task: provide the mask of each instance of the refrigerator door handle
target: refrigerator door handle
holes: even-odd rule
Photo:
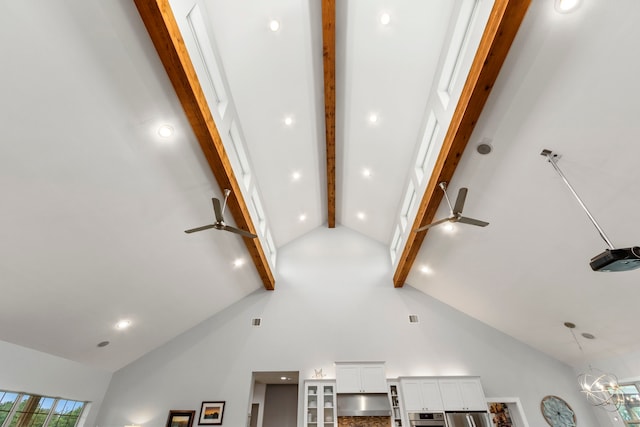
[[[466,414],[467,422],[468,420],[469,427],[477,427],[473,418],[470,414]]]

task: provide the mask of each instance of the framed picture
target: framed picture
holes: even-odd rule
[[[195,410],[170,410],[167,422],[166,427],[191,427],[195,416]]]
[[[199,425],[221,425],[222,423],[225,401],[217,401],[215,402],[202,402],[202,405],[200,415],[198,422]]]

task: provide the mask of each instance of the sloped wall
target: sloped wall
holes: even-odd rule
[[[2,341],[0,341],[0,389],[83,401],[88,399],[92,403],[86,415],[85,427],[95,425],[95,420],[112,374],[109,372],[88,367],[72,361]]]
[[[136,424],[146,427],[164,426],[169,409],[195,409],[199,415],[200,402],[208,400],[226,400],[224,424],[230,426],[245,426],[250,407],[252,371],[299,371],[301,380],[309,378],[320,368],[328,379],[335,376],[333,361],[385,361],[388,377],[427,375],[480,375],[487,397],[520,397],[530,427],[546,425],[539,411],[540,400],[547,394],[559,395],[568,401],[577,413],[580,427],[599,427],[593,412],[576,390],[575,374],[571,368],[495,330],[408,286],[398,289],[393,288],[387,248],[346,228],[333,229],[318,229],[280,250],[275,292],[259,291],[254,293],[114,374],[98,418],[98,427],[121,427],[128,424]],[[262,317],[262,327],[251,327],[251,318]],[[408,323],[408,314],[419,315],[419,324]]]

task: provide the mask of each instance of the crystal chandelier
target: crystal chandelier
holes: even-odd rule
[[[624,394],[618,383],[617,377],[613,374],[600,371],[593,368],[589,363],[587,372],[579,374],[578,381],[581,392],[585,394],[586,399],[594,406],[599,407],[611,411],[617,411],[620,406],[624,403]],[[584,359],[584,352],[573,330],[577,326],[570,322],[563,323],[570,331]],[[595,338],[592,334],[582,334],[586,338],[591,339]]]

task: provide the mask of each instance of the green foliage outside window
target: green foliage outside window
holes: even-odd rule
[[[86,402],[82,402],[50,397],[10,392],[0,390],[0,427],[75,427],[80,418]]]

